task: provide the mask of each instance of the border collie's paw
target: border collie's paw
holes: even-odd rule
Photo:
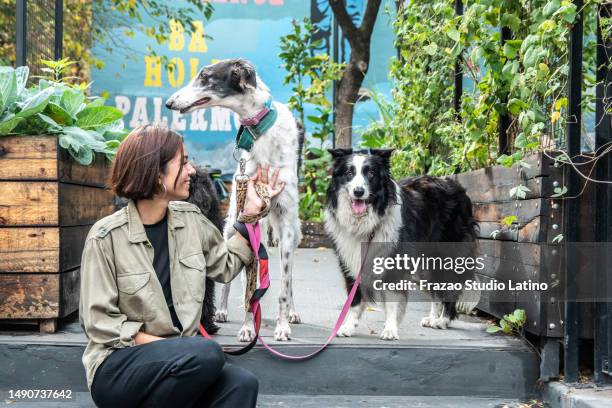
[[[385,340],[399,340],[399,336],[397,327],[391,328],[389,328],[385,327],[381,333],[380,335],[380,339]]]
[[[435,318],[427,317],[421,321],[421,325],[425,327],[429,327],[435,329],[443,329],[443,330],[447,329],[450,323],[450,319],[446,317]]]
[[[274,339],[277,341],[286,341],[290,340],[291,336],[291,329],[288,323],[278,323],[275,329],[274,335]]]
[[[433,318],[429,316],[426,316],[421,319],[421,323],[420,323],[422,327],[432,327],[431,325],[434,318]]]
[[[214,317],[214,321],[216,322],[223,323],[228,321],[227,314],[227,310],[217,310],[215,313]]]
[[[352,337],[355,331],[355,326],[352,324],[343,324],[339,329],[336,335],[338,337]]]
[[[290,311],[289,314],[288,319],[289,323],[295,324],[299,324],[301,323],[301,319],[299,315],[299,314],[294,311]]]
[[[252,324],[244,324],[240,330],[238,334],[238,340],[241,342],[250,342],[254,340],[256,336],[256,333],[254,328]]]

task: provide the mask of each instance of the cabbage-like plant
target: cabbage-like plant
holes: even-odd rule
[[[77,162],[83,165],[90,165],[93,161],[95,153],[102,153],[110,160],[112,160],[120,143],[127,134],[123,122],[123,113],[114,107],[105,106],[103,97],[87,97],[83,88],[72,87],[68,84],[41,78],[36,86],[26,87],[29,71],[28,67],[0,67],[0,136],[47,134],[58,136],[60,146],[68,151]]]

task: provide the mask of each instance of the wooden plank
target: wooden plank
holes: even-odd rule
[[[59,221],[58,210],[58,186],[56,182],[29,182],[7,181],[0,181],[0,226],[57,226]]]
[[[91,225],[86,226],[64,227],[42,227],[0,228],[0,272],[25,273],[37,272],[42,273],[56,273],[66,271],[80,266],[81,257],[86,237]]]
[[[81,259],[86,237],[92,225],[82,225],[84,226],[64,227],[60,227],[60,271],[62,272],[79,267],[81,262]]]
[[[60,276],[60,295],[59,293],[60,300],[59,317],[62,318],[78,310],[80,293],[80,269],[78,268],[73,270],[61,273]]]
[[[536,217],[531,222],[514,227],[510,229],[502,230],[500,222],[479,222],[479,227],[478,237],[481,239],[486,239],[493,240],[491,234],[495,231],[502,231],[497,234],[495,240],[536,243],[543,242],[545,236],[545,231],[541,229],[542,225],[541,224],[545,217]]]
[[[57,136],[9,136],[0,138],[0,180],[56,180],[58,176],[57,153]]]
[[[524,327],[527,332],[536,335],[540,335],[546,332],[546,305],[542,303],[540,293],[536,292],[531,292],[533,293],[522,294],[520,299],[517,300],[515,307],[517,309],[521,309],[525,310],[525,314],[527,319]]]
[[[111,191],[99,188],[60,183],[50,182],[0,182],[0,226],[58,226],[89,225],[114,211],[114,196]]]
[[[468,187],[464,186],[468,195],[473,203],[481,203],[500,202],[513,201],[516,199],[510,196],[510,191],[519,184],[512,182],[506,182],[502,184],[497,184],[490,180],[485,179],[484,182],[479,183],[474,180],[471,184],[474,186]],[[543,189],[542,182],[543,178],[536,178],[520,183],[528,188],[530,191],[526,192],[526,196],[525,199],[530,199],[543,197]]]
[[[60,274],[0,274],[0,319],[38,319],[57,318],[59,315]]]
[[[59,184],[59,223],[63,226],[89,225],[94,223],[105,216],[113,213],[115,208],[114,195],[110,190],[100,188],[61,183]]]
[[[499,318],[505,314],[512,313],[515,308],[515,302],[513,301],[502,302],[492,296],[492,292],[482,292],[480,300],[478,304],[477,308],[498,318]],[[476,273],[477,276],[480,282],[486,283],[492,281],[492,278]]]
[[[496,240],[478,240],[478,254],[485,254],[504,260],[515,262],[520,262],[527,265],[539,266],[542,260],[541,245],[534,243],[521,243]]]
[[[57,319],[40,319],[39,324],[39,330],[41,334],[54,334],[57,329]]]
[[[474,218],[478,221],[495,222],[499,222],[505,217],[514,215],[519,218],[515,221],[521,224],[529,222],[542,214],[548,214],[548,200],[538,199],[533,199],[529,200],[518,200],[510,202],[484,203],[473,203],[473,210]]]
[[[540,266],[530,265],[519,262],[506,259],[501,259],[497,257],[485,257],[483,262],[486,267],[477,273],[497,279],[506,283],[510,280],[514,282],[519,282],[531,280],[533,282],[538,282],[543,279],[540,275]]]
[[[60,267],[60,235],[59,228],[55,227],[49,227],[45,228],[0,228],[0,272],[58,272]]]
[[[302,233],[302,239],[299,246],[302,248],[308,248],[331,247],[331,241],[327,235],[325,231],[322,223],[306,222],[301,223]]]
[[[518,165],[512,167],[496,166],[450,176],[464,186],[468,194],[473,202],[504,202],[513,200],[510,196],[510,190],[519,185],[525,185],[530,191],[526,192],[526,199],[549,197],[554,191],[553,181],[562,182],[562,167],[554,167],[554,161],[545,156],[538,154],[524,159],[530,167],[526,168]]]
[[[106,188],[110,176],[111,164],[103,154],[96,154],[94,161],[90,166],[83,166],[74,161],[66,150],[59,148],[59,154],[58,173],[60,181],[69,183]]]

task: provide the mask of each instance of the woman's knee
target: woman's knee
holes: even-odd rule
[[[257,378],[254,374],[247,370],[245,370],[246,374],[243,381],[244,381],[244,385],[247,390],[252,393],[256,395],[258,393],[259,383]]]
[[[250,371],[244,368],[234,365],[226,364],[223,371],[226,371],[230,381],[238,388],[250,394],[257,394],[259,386],[258,378]]]
[[[225,362],[225,356],[219,344],[214,341],[197,337],[185,338],[185,342],[187,349],[187,351],[199,369],[206,372],[220,372]]]

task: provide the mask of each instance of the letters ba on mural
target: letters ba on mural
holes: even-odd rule
[[[166,50],[190,54],[187,58],[179,56],[169,58],[169,62],[165,68],[160,56],[144,55],[144,72],[143,87],[148,88],[160,88],[168,86],[175,88],[179,88],[185,85],[196,75],[204,62],[200,55],[208,52],[207,40],[203,20],[192,20],[193,31],[188,34],[180,21],[169,20],[169,38]],[[127,96],[117,95],[115,99],[115,105],[127,115],[132,111],[129,121],[128,126],[134,128],[147,123],[159,123],[180,131],[190,130],[197,131],[231,131],[232,127],[230,122],[233,118],[235,128],[239,128],[239,119],[237,115],[226,109],[216,107],[210,108],[210,122],[205,116],[205,110],[201,110],[191,113],[189,123],[186,117],[177,111],[173,111],[166,116],[162,111],[165,98],[159,97],[152,98],[154,117],[150,118],[147,109],[147,96],[135,97],[133,108],[130,100]],[[212,0],[213,3],[238,4],[245,4],[252,3],[256,5],[283,6],[285,0]],[[215,63],[219,59],[212,58],[210,63]]]

